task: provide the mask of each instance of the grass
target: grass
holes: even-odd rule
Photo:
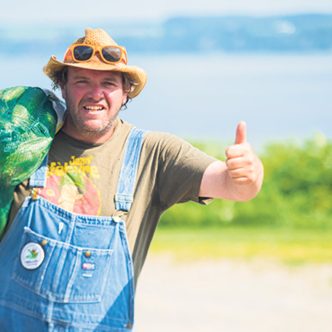
[[[224,228],[188,229],[181,229],[159,228],[156,233],[154,240],[151,247],[152,253],[170,253],[178,259],[192,260],[195,259],[252,259],[261,258],[279,261],[290,265],[310,263],[332,263],[332,230],[293,229],[293,230],[280,228],[226,227]]]

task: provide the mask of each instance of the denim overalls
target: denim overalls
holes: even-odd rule
[[[24,202],[13,223],[0,244],[0,332],[81,331],[100,331],[123,332],[132,330],[134,305],[133,264],[127,241],[125,222],[118,217],[105,217],[74,214],[59,207],[36,195],[31,195]],[[115,199],[116,211],[129,211],[133,198],[138,164],[144,132],[133,127],[127,140],[123,163],[121,169]],[[46,160],[30,179],[30,187],[42,187],[45,183],[47,168]]]

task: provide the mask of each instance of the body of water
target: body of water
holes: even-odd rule
[[[233,140],[236,125],[238,121],[245,120],[248,125],[248,138],[258,149],[270,141],[291,139],[302,140],[309,138],[318,133],[332,139],[332,54],[302,55],[236,55],[214,54],[212,55],[162,55],[158,56],[134,55],[129,58],[129,63],[144,68],[148,74],[148,83],[142,94],[131,102],[126,110],[122,113],[122,117],[142,128],[170,132],[186,138],[219,140],[226,145]],[[0,57],[2,73],[1,88],[17,85],[26,85],[50,87],[50,82],[40,69],[49,60],[45,58],[32,59],[27,57],[11,59]]]

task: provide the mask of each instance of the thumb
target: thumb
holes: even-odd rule
[[[236,130],[235,144],[239,144],[246,143],[247,139],[247,134],[246,123],[243,121],[242,121],[238,123]]]

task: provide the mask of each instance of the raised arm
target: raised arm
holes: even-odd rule
[[[263,180],[263,167],[262,163],[248,142],[246,136],[247,131],[245,122],[240,122],[236,129],[236,134],[235,143],[226,149],[226,162],[220,161],[216,161],[208,166],[203,175],[199,195],[202,197],[219,198],[240,201],[246,201],[252,199],[257,195],[261,188]]]

